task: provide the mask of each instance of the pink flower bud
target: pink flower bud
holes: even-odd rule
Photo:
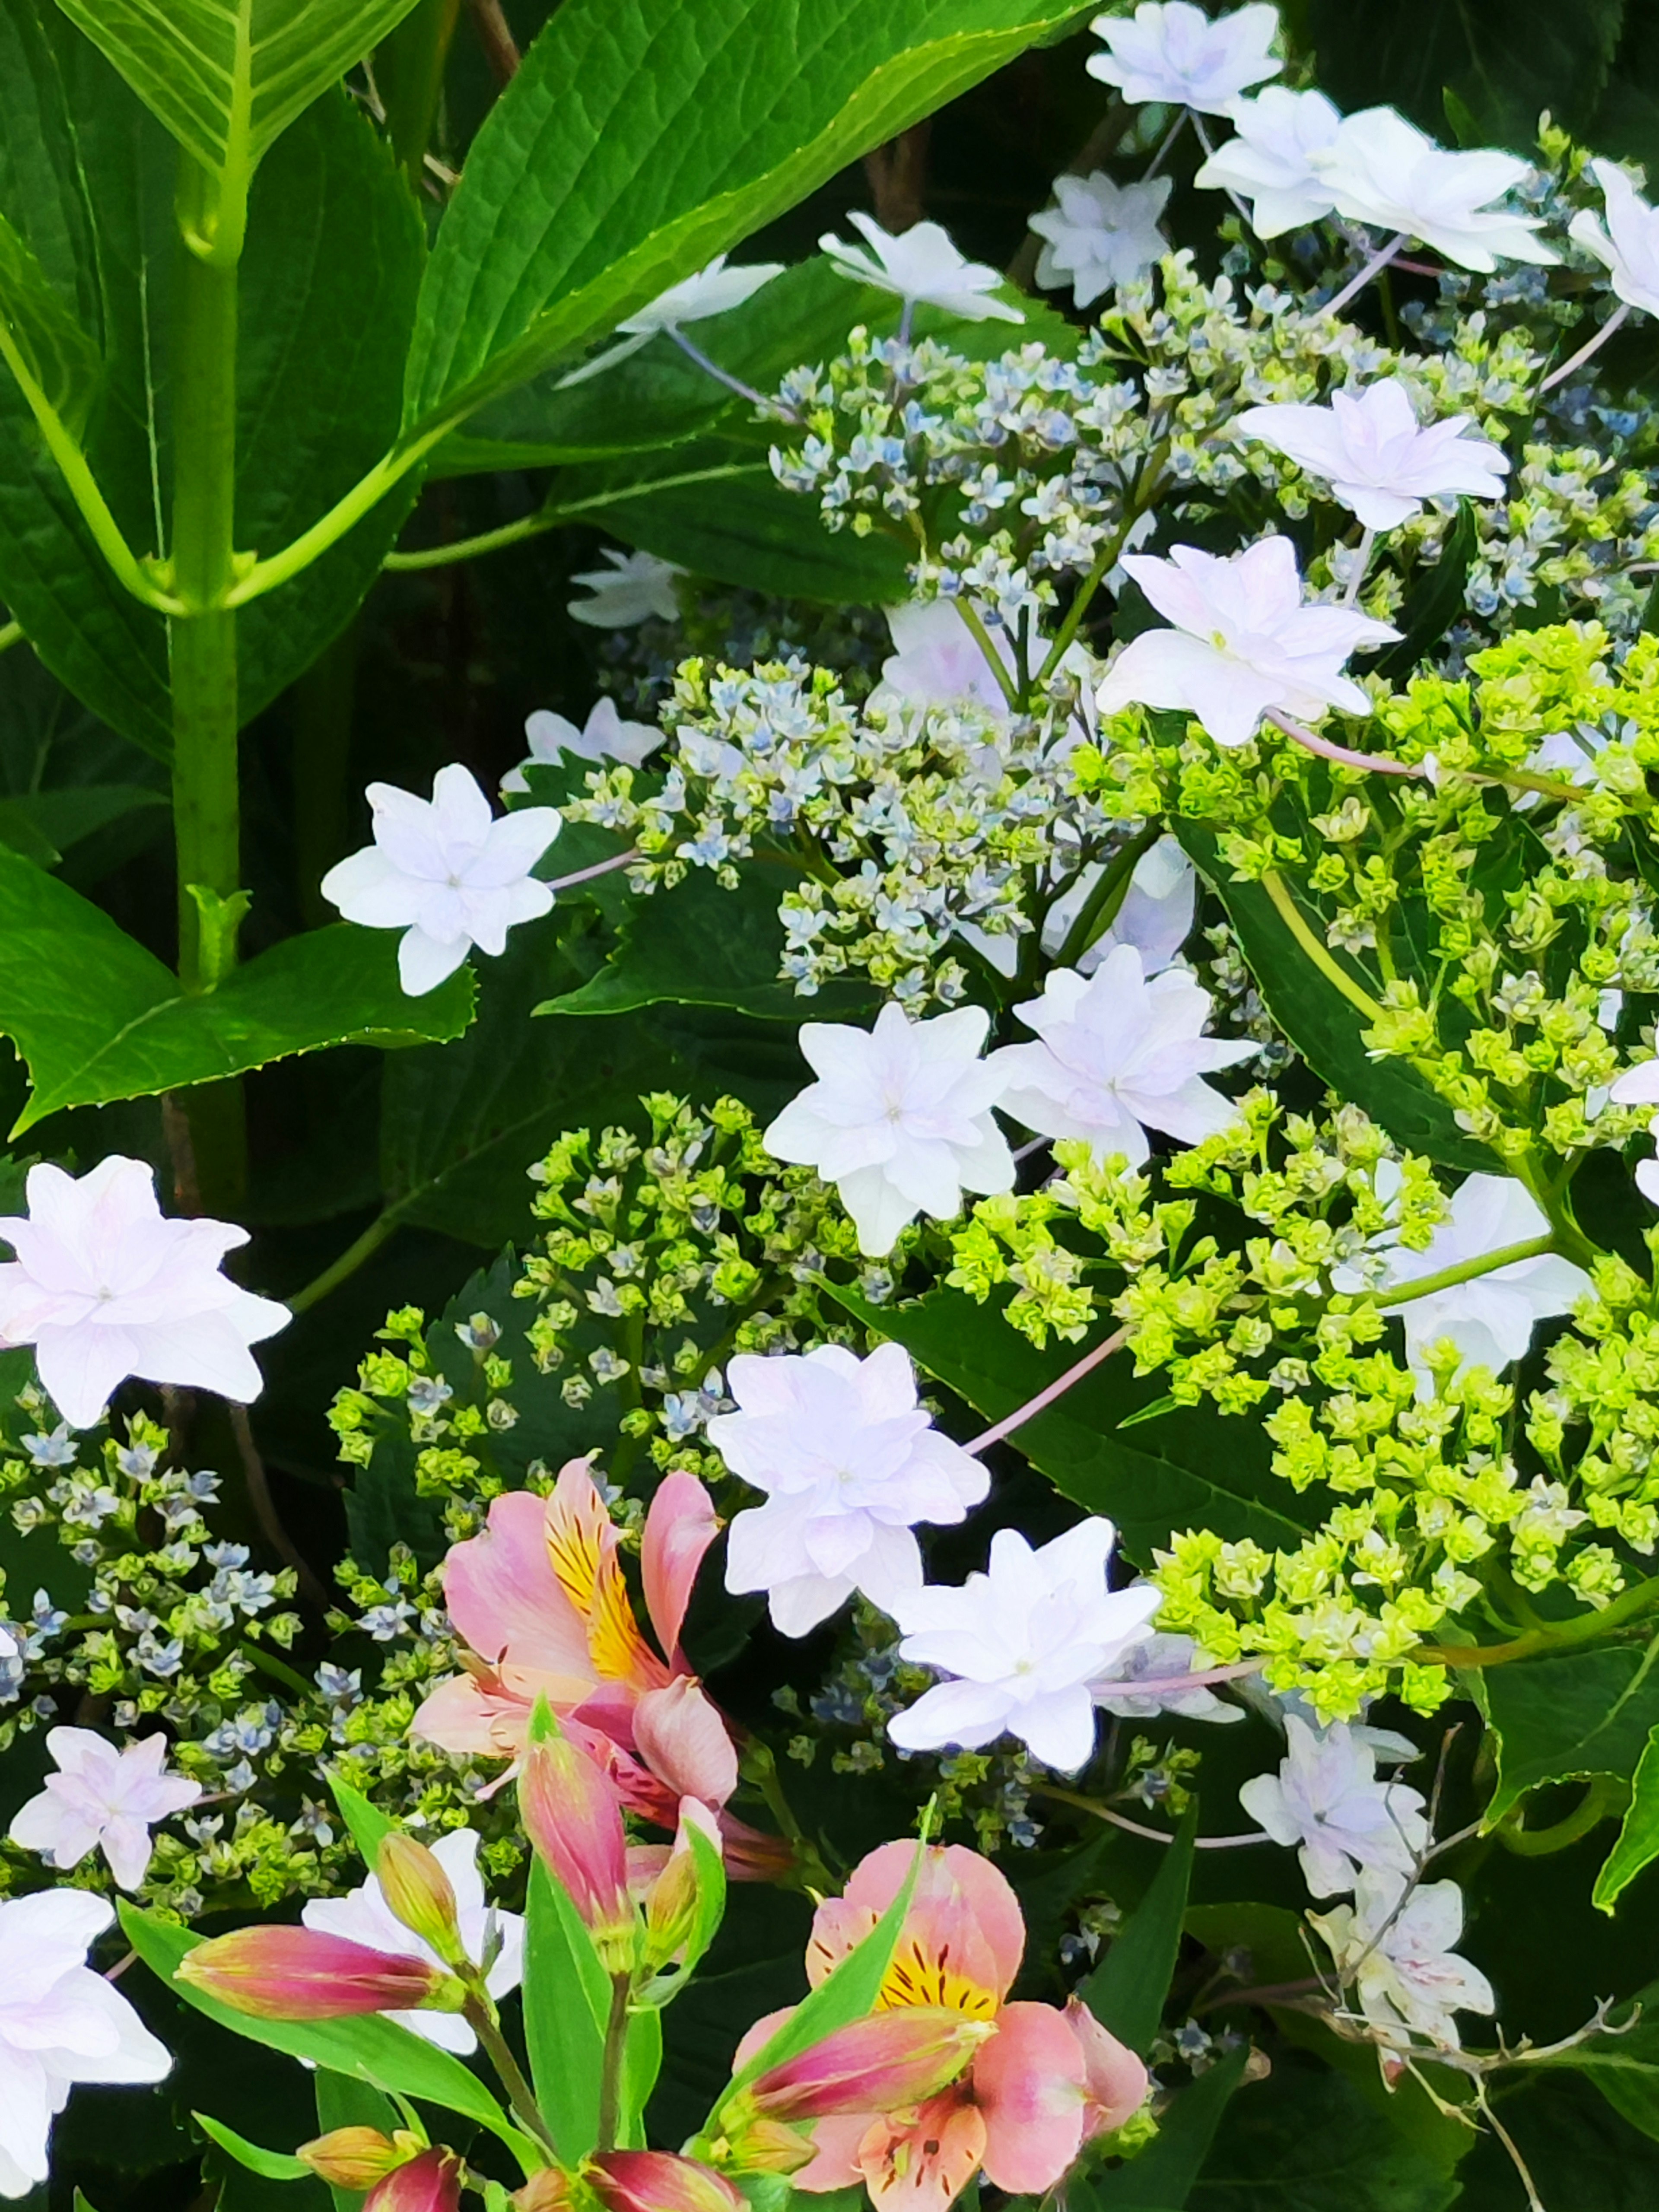
[[[369,2190],[399,2166],[418,2154],[423,2147],[416,2137],[401,2131],[392,2139],[368,2126],[346,2126],[298,2147],[296,2155],[332,2187],[360,2192]]]
[[[901,2007],[851,2022],[812,2047],[763,2074],[745,2092],[745,2100],[764,2116],[796,2122],[853,2112],[882,2112],[924,2102],[953,2081],[970,2062],[978,2046],[995,2032],[994,2024],[944,2007]]]
[[[434,2146],[397,2168],[375,2185],[366,2198],[362,2212],[459,2212],[465,2162],[453,2150]]]
[[[426,2008],[459,2012],[466,1995],[459,1981],[424,1960],[386,1954],[347,1939],[301,1927],[258,1924],[197,1945],[176,1968],[176,1978],[234,2010],[271,2020],[305,2021],[384,2011]]]
[[[448,1965],[461,1966],[469,1963],[459,1925],[459,1908],[453,1887],[441,1863],[428,1847],[414,1838],[394,1831],[382,1838],[376,1855],[375,1875],[392,1914]]]
[[[653,2151],[616,2151],[600,2154],[585,2168],[585,2176],[606,2212],[744,2212],[744,2200],[732,2184],[709,2167],[685,2156]]]
[[[599,1766],[563,1734],[543,1699],[532,1717],[519,1787],[520,1814],[526,1833],[544,1865],[568,1893],[610,1972],[623,1971],[632,1965],[638,1918],[628,1890],[625,1835],[618,1793]]]
[[[1065,2016],[1082,2050],[1085,2065],[1085,2141],[1119,2128],[1139,2110],[1146,2095],[1150,2080],[1143,2062],[1100,2024],[1079,1997],[1073,1996],[1066,2005]]]
[[[716,1863],[721,1850],[720,1832],[716,1817],[696,1798],[682,1799],[675,1843],[645,1894],[646,1925],[645,1966],[656,1972],[684,1952],[706,1903],[703,1867],[690,1843],[689,1831],[695,1827],[706,1840]]]

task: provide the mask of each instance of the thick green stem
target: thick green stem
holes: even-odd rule
[[[552,2134],[537,2104],[534,2094],[499,2027],[493,2006],[486,1996],[476,1990],[468,1997],[462,2015],[472,2027],[505,2089],[514,2115],[536,2142],[556,2159],[557,2154]]]
[[[1566,1650],[1610,1638],[1659,1607],[1659,1577],[1638,1583],[1606,1606],[1558,1624],[1547,1624],[1512,1639],[1492,1644],[1463,1646],[1420,1645],[1409,1655],[1417,1662],[1438,1664],[1456,1669],[1475,1669],[1520,1661],[1542,1652]]]
[[[617,2148],[621,2115],[622,2078],[625,2061],[632,1975],[625,1972],[613,1976],[611,2004],[604,2045],[596,2149],[602,2152]]]

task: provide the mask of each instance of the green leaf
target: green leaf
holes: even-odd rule
[[[1105,1957],[1081,1984],[1079,1994],[1100,2023],[1140,2057],[1148,2055],[1158,2033],[1179,1953],[1197,1834],[1198,1807],[1194,1800],[1163,1858],[1152,1884],[1122,1932],[1114,1938]]]
[[[1255,981],[1275,1021],[1311,1068],[1340,1098],[1359,1105],[1401,1145],[1443,1165],[1465,1172],[1495,1172],[1498,1164],[1488,1151],[1459,1128],[1451,1109],[1404,1060],[1372,1058],[1364,1042],[1367,1018],[1309,958],[1260,883],[1233,881],[1218,855],[1213,832],[1191,821],[1174,824],[1182,843],[1222,901]],[[1297,884],[1290,891],[1316,939],[1323,940],[1324,921]],[[1382,986],[1341,955],[1331,955],[1374,998]]]
[[[1415,576],[1395,625],[1402,632],[1401,639],[1370,660],[1370,668],[1394,683],[1407,681],[1463,613],[1468,573],[1479,549],[1479,532],[1474,507],[1467,500],[1460,502],[1456,519],[1446,537],[1438,559]]]
[[[1532,1789],[1543,1784],[1605,1775],[1627,1779],[1634,1777],[1659,1717],[1659,1674],[1654,1671],[1657,1646],[1647,1651],[1628,1647],[1601,1648],[1517,1662],[1488,1669],[1485,1686],[1498,1777],[1483,1824],[1490,1830]]]
[[[386,1836],[395,1832],[398,1825],[345,1780],[337,1770],[327,1769],[324,1774],[337,1808],[366,1867],[373,1873],[377,1865],[380,1844]]]
[[[663,2015],[659,2009],[644,2008],[631,2014],[624,2045],[619,2102],[618,2137],[621,2148],[646,2148],[645,2111],[660,2074],[663,2057]]]
[[[58,0],[65,15],[100,48],[153,114],[217,185],[217,215],[228,251],[240,250],[241,211],[254,171],[276,139],[329,87],[373,49],[416,4],[416,0]]]
[[[1241,2083],[1250,2054],[1248,2045],[1242,2045],[1212,2064],[1177,2094],[1160,2118],[1157,2138],[1128,2163],[1083,2183],[1075,2196],[1068,2185],[1067,2197],[1073,2212],[1184,2212],[1226,2108]]]
[[[1193,2212],[1443,2212],[1458,2199],[1459,2180],[1410,2145],[1340,2077],[1291,2053],[1276,2057],[1272,2076],[1229,2100],[1212,2144],[1186,2202]]]
[[[26,378],[71,437],[78,440],[96,398],[101,363],[95,343],[50,282],[26,240],[0,216],[0,351],[20,380]]]
[[[1611,1914],[1620,1894],[1644,1869],[1659,1857],[1659,1727],[1651,1729],[1632,1778],[1632,1795],[1613,1849],[1598,1874],[1593,1891],[1593,1902]]]
[[[313,2170],[302,2160],[290,2154],[266,2150],[247,2141],[230,2127],[198,2111],[191,2117],[208,2136],[244,2167],[270,2180],[314,2179]]]
[[[407,386],[406,422],[462,413],[540,371],[800,199],[872,146],[886,141],[1079,13],[1070,0],[824,0],[805,11],[793,0],[564,0],[476,137],[428,267]]]
[[[203,1939],[123,1902],[118,1906],[122,1927],[132,1948],[171,1991],[211,2021],[252,2042],[386,2090],[441,2106],[478,2123],[513,2149],[528,2172],[539,2160],[534,2146],[515,2128],[476,2075],[457,2058],[383,2015],[364,2015],[343,2020],[302,2022],[265,2021],[237,2012],[174,1978],[179,1964]]]
[[[15,855],[0,851],[0,1032],[13,1038],[29,1068],[34,1088],[16,1126],[19,1133],[63,1108],[151,1095],[258,1067],[276,1059],[349,1041],[382,1042],[459,1036],[471,1018],[472,982],[464,969],[426,997],[410,1000],[400,991],[393,937],[343,924],[288,939],[234,972],[216,992],[185,995],[171,972],[92,902]]]
[[[1110,1358],[1018,1431],[1018,1449],[1074,1502],[1116,1522],[1125,1554],[1142,1568],[1176,1530],[1203,1527],[1233,1542],[1249,1537],[1271,1549],[1298,1547],[1323,1516],[1312,1492],[1299,1495],[1272,1473],[1269,1447],[1257,1421],[1246,1418],[1221,1424],[1210,1408],[1184,1408],[1133,1425],[1126,1437],[1120,1425],[1161,1395],[1159,1376],[1134,1377],[1127,1354]],[[831,1295],[870,1327],[906,1346],[921,1367],[993,1424],[1029,1401],[1083,1355],[1081,1345],[1054,1344],[1041,1352],[1001,1318],[1002,1297],[980,1306],[967,1292],[941,1288],[916,1301],[875,1307],[848,1289],[831,1285]]]
[[[611,1982],[568,1895],[537,1858],[532,1863],[527,1893],[524,1999],[526,2039],[537,2100],[563,2162],[573,2166],[592,2152],[598,2140],[605,2028],[611,1995]]]

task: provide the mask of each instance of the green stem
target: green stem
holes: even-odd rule
[[[632,499],[665,490],[765,472],[767,465],[759,462],[711,466],[606,490],[562,505],[550,502],[533,514],[492,531],[439,546],[388,554],[382,565],[386,571],[403,572],[443,568],[526,542],[567,523]]]
[[[237,610],[301,574],[371,511],[448,435],[465,410],[441,416],[398,444],[321,518],[276,555],[252,563],[229,592],[225,605]]]
[[[1557,1251],[1557,1241],[1552,1233],[1518,1242],[1375,1294],[1361,1294],[1361,1301],[1388,1310],[1492,1273],[1500,1268]]]
[[[632,1974],[626,1972],[612,1976],[611,2004],[604,2045],[596,2149],[601,2153],[617,2148],[621,2110],[622,2075],[625,2059]]]
[[[1288,885],[1276,871],[1268,871],[1259,880],[1307,959],[1372,1023],[1382,1018],[1385,1009],[1346,972],[1316,936],[1297,905]]]
[[[1544,1626],[1499,1644],[1460,1646],[1419,1645],[1410,1656],[1414,1661],[1461,1669],[1478,1669],[1526,1659],[1541,1651],[1569,1649],[1608,1638],[1659,1606],[1659,1577],[1639,1583],[1603,1607],[1563,1623]]]
[[[1498,1841],[1510,1851],[1523,1856],[1547,1856],[1571,1847],[1607,1819],[1616,1815],[1628,1801],[1629,1785],[1612,1776],[1594,1776],[1580,1804],[1561,1820],[1541,1829],[1529,1830],[1522,1825],[1518,1806],[1514,1815],[1500,1822],[1496,1831]]]
[[[301,1290],[283,1301],[292,1315],[301,1314],[324,1298],[365,1263],[390,1238],[398,1224],[399,1216],[395,1208],[389,1208],[376,1218],[361,1235],[332,1263]]]
[[[553,2136],[536,2103],[534,2094],[497,2024],[492,2006],[476,1992],[469,1996],[462,2014],[476,2033],[506,2091],[511,2108],[528,2134],[556,2161],[557,2153]]]
[[[968,599],[958,595],[952,602],[960,617],[975,638],[1009,707],[1016,713],[1022,711],[1023,703],[1018,685],[998,652],[981,617]]]
[[[25,640],[21,623],[13,619],[0,629],[0,654]]]

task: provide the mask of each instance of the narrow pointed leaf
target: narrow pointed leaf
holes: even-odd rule
[[[1195,1846],[1198,1810],[1195,1801],[1189,1808],[1141,1904],[1079,1990],[1085,2004],[1104,2027],[1143,2057],[1149,2054],[1159,2027],[1179,1952]]]

